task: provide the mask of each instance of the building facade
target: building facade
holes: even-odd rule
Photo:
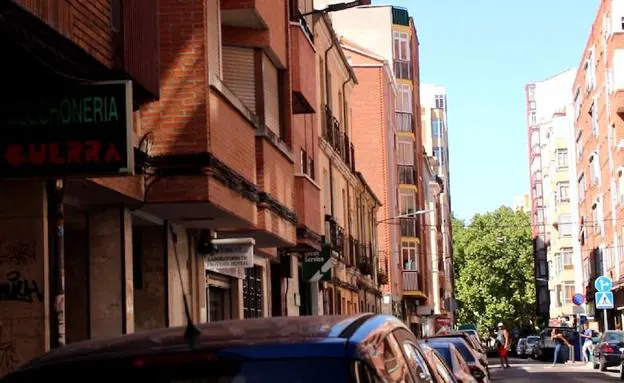
[[[371,187],[379,197],[383,206],[379,210],[377,227],[379,259],[379,269],[385,271],[388,276],[388,283],[383,286],[384,300],[383,309],[384,313],[392,313],[392,288],[397,289],[401,280],[391,273],[392,254],[399,254],[400,227],[394,218],[399,215],[397,192],[399,188],[395,147],[394,121],[395,117],[395,101],[397,85],[389,62],[377,54],[343,37],[341,43],[347,59],[358,78],[358,84],[352,94],[352,120],[353,142],[355,146],[355,155],[358,159],[358,167],[370,182]]]
[[[553,319],[583,313],[583,306],[579,307],[571,301],[574,294],[583,292],[580,273],[581,267],[580,249],[578,245],[578,233],[575,215],[576,209],[575,197],[578,177],[572,155],[573,151],[570,143],[574,141],[572,98],[567,90],[572,88],[576,69],[570,69],[545,80],[526,85],[530,160],[532,215],[533,234],[544,247],[536,252],[536,266],[538,293],[538,300],[545,306],[548,302],[548,317]],[[548,292],[547,298],[542,288],[547,282]]]
[[[441,323],[447,319],[453,321],[455,308],[452,253],[452,229],[450,182],[449,145],[447,117],[447,96],[445,87],[429,84],[420,84],[422,128],[421,132],[424,150],[435,176],[430,183],[434,184],[435,192],[429,194],[429,199],[433,198],[431,208],[436,211],[435,224],[429,230],[435,229],[439,244],[434,251],[430,249],[438,275],[435,292],[439,297],[439,305],[435,307],[435,313]]]
[[[157,328],[182,325],[187,321],[183,297],[189,298],[191,320],[200,322],[268,316],[320,314],[325,304],[318,293],[336,284],[333,310],[341,312],[379,311],[381,297],[376,266],[376,215],[381,203],[354,164],[352,146],[344,122],[355,77],[346,62],[333,62],[332,123],[343,135],[333,149],[320,138],[326,116],[320,98],[325,83],[310,75],[310,62],[317,68],[321,45],[337,39],[326,31],[313,34],[314,16],[300,17],[311,4],[278,0],[269,3],[222,0],[138,2],[101,1],[95,4],[69,0],[36,5],[27,1],[10,1],[0,4],[0,38],[13,59],[0,65],[21,80],[4,84],[15,101],[0,106],[0,119],[7,129],[3,131],[0,191],[0,267],[6,278],[0,300],[0,339],[11,351],[0,370],[2,375],[29,359],[57,346],[87,339],[99,339]],[[333,231],[326,230],[323,172],[329,160],[337,181],[330,188],[344,233],[330,281],[317,283],[306,275],[307,260],[323,252],[328,242],[337,244]],[[41,119],[33,119],[28,104],[53,106],[36,111]],[[41,124],[54,134],[54,140],[41,132]],[[370,266],[353,267],[362,259]]]
[[[392,6],[372,5],[354,8],[332,14],[332,23],[339,35],[383,59],[392,66],[392,71],[397,86],[393,120],[398,182],[397,194],[399,214],[393,223],[399,225],[400,245],[398,254],[393,253],[390,266],[393,313],[409,322],[416,333],[422,333],[422,325],[419,318],[426,313],[430,313],[433,307],[427,299],[432,294],[428,290],[430,274],[426,272],[430,267],[431,258],[427,256],[428,238],[426,231],[424,214],[426,203],[424,191],[423,158],[424,149],[422,145],[419,64],[418,48],[419,44],[415,26],[406,9]],[[315,1],[315,8],[321,8],[328,1]],[[381,224],[379,230],[384,230]]]
[[[514,199],[513,206],[514,204],[514,210],[524,212],[530,214],[531,212],[531,195],[528,193],[526,193],[522,195],[515,196]]]
[[[595,310],[595,295],[594,280],[602,274],[613,280],[614,309],[607,311],[610,329],[622,325],[624,301],[624,285],[620,279],[623,271],[622,252],[624,241],[622,203],[624,199],[624,176],[622,170],[624,159],[622,152],[624,132],[624,124],[621,117],[624,103],[624,80],[621,74],[624,63],[624,31],[621,21],[624,16],[624,4],[620,1],[601,0],[600,4],[583,52],[572,90],[575,114],[576,163],[579,175],[579,187],[578,220],[581,226],[580,239],[583,262],[583,278],[587,299],[587,311],[590,316],[602,316],[601,310]],[[603,321],[599,320],[601,330]]]

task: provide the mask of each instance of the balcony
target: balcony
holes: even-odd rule
[[[350,168],[352,172],[355,172],[355,166],[354,155],[355,151],[354,146],[350,141],[349,137],[346,133],[342,131],[340,122],[333,114],[330,108],[326,105],[324,105],[324,115],[322,131],[322,137],[340,157],[346,165]]]
[[[400,221],[400,232],[402,237],[418,237],[417,223],[417,219],[413,218],[401,218]]]
[[[403,132],[414,133],[413,115],[410,113],[399,112],[395,112],[396,124],[396,128],[398,132]]]
[[[325,230],[324,234],[325,240],[324,242],[330,244],[333,251],[335,251],[338,253],[338,257],[344,261],[344,229],[340,226],[336,222],[334,217],[327,215],[325,217]]]
[[[268,21],[274,18],[271,13],[276,13],[272,6],[271,2],[260,0],[221,0],[221,19],[223,24],[226,25],[241,28],[247,28],[263,30],[267,28]]]
[[[415,170],[413,166],[411,165],[398,165],[399,177],[399,182],[400,184],[404,184],[415,185]]]
[[[300,18],[302,23],[290,25],[292,68],[291,66],[292,86],[293,101],[292,108],[294,114],[315,113],[314,105],[316,105],[316,78],[309,75],[309,69],[310,63],[314,63],[316,53],[309,33],[311,33],[305,24],[305,18]]]
[[[403,291],[408,292],[420,291],[419,275],[419,271],[403,271]]]
[[[411,67],[412,65],[410,61],[396,60],[395,58],[394,63],[394,74],[397,79],[410,80],[412,79],[412,74]]]

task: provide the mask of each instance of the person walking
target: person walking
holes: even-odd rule
[[[561,353],[561,350],[564,344],[568,347],[571,347],[571,345],[561,332],[557,329],[553,329],[552,333],[551,334],[551,339],[555,342],[555,346],[553,360],[553,365],[551,366],[555,367],[558,361],[559,354]]]
[[[503,323],[499,321],[498,326],[498,332],[496,340],[497,343],[499,356],[501,364],[501,368],[508,368],[510,367],[508,359],[508,351],[511,345],[510,342],[510,336],[508,331]]]
[[[579,336],[584,340],[582,344],[582,358],[583,362],[588,363],[591,361],[592,357],[593,342],[592,339],[593,331],[589,327],[589,323],[585,321],[584,327],[584,331]]]

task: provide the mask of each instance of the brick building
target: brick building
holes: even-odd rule
[[[76,126],[48,134],[23,134],[52,120],[20,114],[24,109],[0,106],[2,124],[18,122],[19,128],[3,134],[0,192],[0,272],[7,276],[0,294],[0,341],[10,352],[0,374],[59,344],[185,324],[184,293],[189,297],[191,318],[196,322],[275,315],[296,315],[313,313],[314,301],[307,281],[302,281],[300,260],[304,254],[321,250],[325,233],[319,172],[319,134],[326,115],[320,107],[321,83],[309,73],[310,63],[316,63],[320,51],[311,32],[312,17],[300,17],[307,3],[274,0],[269,3],[228,0],[136,2],[110,0],[41,2],[18,0],[0,3],[0,38],[12,59],[1,64],[6,73],[16,74],[2,87],[17,100],[37,105],[61,99],[55,118],[64,124],[64,104],[73,107]],[[342,158],[351,206],[365,212],[347,231],[360,244],[371,244],[365,254],[375,256],[376,235],[369,229],[380,203],[354,166]],[[373,267],[370,278],[353,271],[340,281],[351,294],[350,305],[340,306],[344,313],[377,309],[379,296]],[[102,113],[114,118],[123,140],[106,145],[110,133],[102,133]],[[93,95],[100,81],[117,81],[116,95]],[[58,91],[81,95],[80,104],[65,104],[70,96]],[[343,254],[358,254],[356,247],[346,240]],[[235,258],[220,257],[235,242]],[[124,102],[113,105],[105,100],[114,99]],[[126,166],[113,166],[125,159]]]
[[[622,324],[623,317],[624,295],[622,251],[624,242],[622,203],[624,199],[623,151],[624,123],[621,118],[624,102],[623,97],[624,83],[621,74],[624,63],[624,29],[622,23],[624,8],[623,2],[601,0],[600,4],[577,71],[572,92],[575,108],[575,133],[578,180],[580,237],[584,286],[586,290],[588,315],[598,315],[594,303],[595,290],[593,283],[597,276],[606,275],[613,280],[616,309],[608,311],[609,328]]]

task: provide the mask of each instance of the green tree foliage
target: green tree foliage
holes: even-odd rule
[[[455,281],[455,293],[457,301],[457,323],[474,323],[481,334],[487,334],[500,320],[510,327],[514,326],[525,327],[534,317],[535,305],[534,265],[530,221],[529,216],[523,212],[517,212],[507,207],[501,207],[494,211],[484,214],[476,214],[469,223],[453,218],[453,246]]]

